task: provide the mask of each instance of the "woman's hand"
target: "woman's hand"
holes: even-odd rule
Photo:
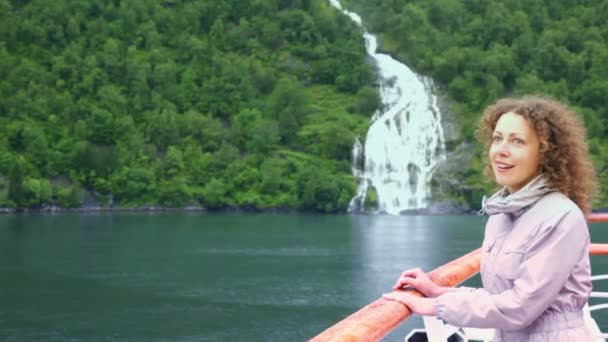
[[[411,312],[422,315],[435,315],[435,299],[429,298],[425,298],[413,295],[406,292],[400,291],[397,291],[389,293],[383,295],[383,298],[390,300],[397,301],[407,306]]]
[[[398,290],[403,289],[404,286],[409,286],[415,289],[420,292],[427,297],[432,298],[436,297],[448,291],[447,289],[439,286],[432,282],[428,276],[419,268],[404,271],[399,278],[393,287],[393,290]]]

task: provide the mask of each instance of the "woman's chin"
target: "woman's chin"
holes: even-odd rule
[[[506,186],[508,187],[511,183],[506,177],[502,176],[496,176],[495,179],[496,184],[500,186],[500,187],[504,187]]]

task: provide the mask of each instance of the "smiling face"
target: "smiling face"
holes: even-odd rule
[[[502,186],[507,186],[511,194],[519,190],[540,173],[540,141],[534,127],[523,116],[510,112],[502,115],[497,122],[492,135],[492,144],[489,150],[489,156],[493,172],[497,183]]]

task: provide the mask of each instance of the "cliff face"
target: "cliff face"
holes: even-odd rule
[[[433,174],[431,185],[431,198],[429,202],[429,206],[423,211],[432,214],[465,213],[474,212],[476,208],[475,203],[470,203],[471,199],[470,190],[464,182],[463,175],[471,163],[475,152],[475,147],[473,143],[464,142],[462,137],[461,130],[457,115],[451,108],[453,102],[446,92],[437,87],[436,94],[439,102],[438,104],[442,114],[442,124],[446,146],[446,158],[439,163]]]

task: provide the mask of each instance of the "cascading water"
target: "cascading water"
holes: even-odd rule
[[[407,210],[425,208],[430,194],[430,181],[435,167],[445,156],[444,138],[441,123],[441,114],[437,104],[437,99],[432,90],[433,84],[431,79],[416,74],[405,65],[384,54],[376,53],[378,39],[363,29],[367,52],[376,63],[381,84],[380,91],[384,109],[375,113],[371,119],[372,124],[368,131],[363,147],[358,139],[353,148],[353,173],[359,180],[357,195],[351,200],[349,211],[362,211],[368,191],[373,187],[376,191],[378,202],[378,211],[395,215]],[[348,16],[359,26],[363,28],[361,19],[357,14],[343,9],[339,0],[329,0],[331,4]]]

